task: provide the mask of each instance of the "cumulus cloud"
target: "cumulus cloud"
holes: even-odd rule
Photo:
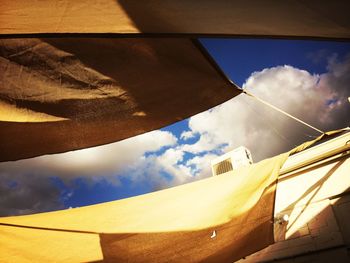
[[[213,153],[209,153],[199,156],[195,156],[192,158],[186,158],[183,156],[187,153],[182,149],[181,145],[176,146],[178,147],[168,149],[163,153],[159,155],[154,154],[143,158],[134,164],[133,168],[127,171],[128,175],[129,176],[138,178],[139,184],[141,181],[153,184],[153,190],[162,189],[202,179],[211,175],[211,170],[210,161],[219,155]]]
[[[184,164],[184,156],[185,152],[178,147],[167,149],[164,153],[160,154],[153,154],[148,156],[141,159],[136,163],[134,163],[133,168],[127,171],[128,175],[134,177],[138,178],[142,178],[149,183],[151,182],[155,190],[165,188],[176,185],[184,183],[190,181],[192,177],[191,168]]]
[[[317,133],[269,108],[252,98],[243,94],[213,109],[190,118],[188,132],[200,134],[200,138],[196,143],[183,145],[184,150],[193,153],[209,152],[215,149],[229,150],[242,145],[248,147],[253,154],[253,159],[258,160],[285,151],[317,134]],[[350,55],[341,63],[335,56],[330,59],[327,73],[320,75],[313,75],[306,71],[286,65],[265,69],[259,72],[255,72],[248,78],[243,87],[262,99],[311,124],[324,130],[329,130],[347,126],[349,121],[349,104],[346,99],[350,94],[348,86],[350,82]]]
[[[169,132],[165,131],[154,131],[116,143],[98,147],[70,152],[61,154],[49,155],[19,161],[0,163],[0,216],[9,215],[25,214],[59,209],[63,207],[62,193],[60,193],[60,189],[52,182],[52,177],[57,176],[68,184],[71,180],[79,177],[90,178],[90,182],[93,183],[99,180],[106,180],[117,185],[119,182],[118,178],[123,175],[128,175],[127,169],[144,158],[144,153],[158,151],[165,147],[169,147],[177,143],[177,138]],[[139,178],[134,176],[133,181],[141,182],[143,178]]]
[[[194,137],[196,135],[191,131],[184,131],[183,133],[182,131],[180,138],[184,140],[187,140]]]
[[[0,169],[9,173],[25,173],[28,169],[33,173],[47,175],[47,174],[59,176],[63,178],[67,178],[85,176],[97,176],[101,174],[108,175],[114,174],[118,171],[124,169],[135,162],[148,152],[154,152],[159,150],[164,147],[168,147],[176,144],[177,138],[169,132],[165,131],[154,131],[119,142],[101,146],[59,154],[47,155],[30,159],[11,162],[0,163]]]
[[[60,190],[48,179],[44,179],[39,176],[31,174],[17,174],[15,175],[2,172],[0,174],[0,216],[15,215],[19,215],[37,212],[42,212],[54,210],[63,209],[63,205],[60,199],[61,195]]]
[[[186,162],[186,165],[192,168],[191,172],[194,175],[195,179],[201,179],[206,177],[211,176],[211,160],[219,156],[217,154],[209,153],[206,154],[202,156],[196,156]]]

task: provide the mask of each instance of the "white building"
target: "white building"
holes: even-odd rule
[[[348,131],[330,140],[321,143],[297,154],[290,156],[282,168],[277,185],[274,214],[276,219],[274,225],[275,243],[264,249],[239,261],[240,262],[281,262],[285,263],[294,262],[350,262],[350,159],[350,132]],[[288,221],[280,220],[283,216],[288,217]]]

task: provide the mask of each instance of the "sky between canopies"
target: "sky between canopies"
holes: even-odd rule
[[[223,153],[242,145],[250,149],[255,161],[286,151],[298,144],[317,135],[314,131],[287,118],[244,95],[239,95],[233,99],[212,109],[162,129],[116,143],[89,149],[0,164],[0,216],[33,213],[87,205],[124,198],[205,178],[211,175],[210,160]],[[350,43],[346,42],[246,39],[202,39],[201,41],[222,69],[235,83],[271,103],[323,130],[331,130],[349,125],[350,105],[347,99],[350,95]]]

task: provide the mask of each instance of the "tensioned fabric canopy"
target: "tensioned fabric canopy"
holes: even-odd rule
[[[73,1],[65,0],[35,1],[29,0],[6,0],[1,2],[0,19],[0,33],[5,34],[51,33],[106,33],[129,34],[184,34],[244,36],[293,37],[337,38],[350,39],[349,1],[345,0],[322,1],[312,0],[287,0],[283,1],[275,0],[253,0],[249,1],[241,0],[230,1],[224,0],[150,0],[144,1],[122,0],[77,0]]]
[[[239,93],[204,56],[195,40],[185,39],[161,38],[51,38],[44,39],[29,38],[17,38],[13,39],[0,39],[0,138],[0,161],[16,160],[45,154],[62,152],[114,142],[165,126],[193,115],[223,102],[235,96]]]
[[[21,262],[140,262],[233,262],[268,245],[273,242],[273,228],[272,219],[275,182],[279,169],[287,155],[283,155],[253,166],[249,169],[244,169],[237,173],[229,173],[193,183],[141,196],[90,206],[34,215],[0,218],[0,261]]]
[[[192,183],[144,195],[96,205],[53,212],[22,216],[6,217],[0,218],[0,261],[19,262],[142,262],[233,262],[265,247],[274,242],[273,233],[273,214],[276,183],[280,169],[290,154],[301,151],[321,139],[323,135],[316,139],[305,143],[288,152],[240,169]]]
[[[275,185],[279,169],[288,155],[284,154],[273,159],[264,161],[249,168],[245,168],[238,172],[232,172],[200,181],[136,197],[85,207],[32,215],[0,218],[0,262],[133,262],[137,263],[152,262],[232,262],[263,248],[273,242],[273,226],[272,221]]]
[[[44,1],[15,0],[2,2],[0,10],[0,138],[0,161],[8,161],[85,148],[117,141],[165,126],[193,115],[228,100],[240,93],[210,60],[197,42],[189,38],[199,36],[251,36],[350,39],[350,23],[347,11],[348,1],[273,1],[172,1],[168,0],[132,1],[123,0],[73,1],[52,0]]]

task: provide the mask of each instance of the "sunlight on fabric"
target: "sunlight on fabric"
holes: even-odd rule
[[[24,108],[19,108],[13,105],[0,101],[0,121],[21,122],[52,122],[56,121],[67,120],[66,118],[58,117],[51,115],[43,113],[33,111],[29,109]]]
[[[53,212],[23,216],[0,218],[0,232],[2,236],[0,250],[0,259],[11,258],[18,262],[27,258],[33,259],[77,262],[82,261],[95,261],[101,259],[101,250],[103,259],[142,262],[149,260],[161,262],[176,260],[180,254],[182,259],[188,259],[188,262],[206,260],[210,262],[215,251],[221,251],[214,260],[237,260],[273,243],[273,214],[276,183],[280,169],[290,154],[306,148],[322,138],[323,135],[316,139],[305,143],[288,152],[241,169],[192,183],[148,194],[102,204]],[[244,244],[253,240],[252,245],[246,247]],[[49,243],[49,249],[42,249]],[[75,247],[82,253],[76,253]],[[84,254],[85,249],[90,251]]]

